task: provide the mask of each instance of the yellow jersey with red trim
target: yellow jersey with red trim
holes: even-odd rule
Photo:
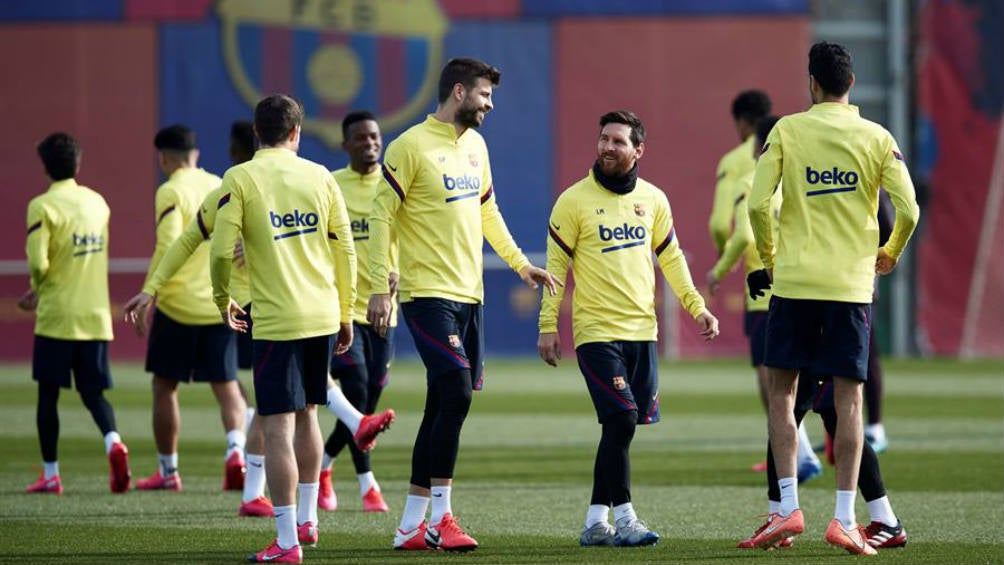
[[[669,200],[661,189],[639,178],[634,189],[626,194],[617,194],[601,186],[590,171],[587,177],[568,188],[558,198],[550,215],[547,245],[547,270],[564,281],[571,261],[575,285],[572,302],[572,322],[575,346],[592,342],[627,341],[655,341],[657,337],[654,265],[651,257],[654,251],[664,275],[684,307],[695,318],[706,310],[704,301],[694,284],[676,234]],[[540,333],[557,333],[558,314],[563,295],[563,288],[554,296],[544,293],[539,320]]]
[[[28,205],[26,246],[31,288],[38,294],[34,334],[55,339],[109,341],[113,338],[108,286],[108,229],[110,210],[102,196],[88,187],[77,184],[73,178],[51,183],[47,192],[33,198]]]
[[[185,227],[195,220],[202,202],[210,192],[220,186],[221,181],[219,177],[199,168],[185,167],[175,170],[157,190],[155,200],[156,246],[148,268],[144,286],[150,282],[167,250],[181,235]],[[220,323],[220,317],[212,303],[212,295],[209,277],[208,245],[199,245],[174,275],[161,284],[157,292],[157,308],[179,323],[190,325],[210,325]]]
[[[387,278],[390,267],[390,235],[392,230],[400,243],[400,301],[406,302],[418,297],[435,297],[466,303],[483,303],[483,240],[487,240],[498,255],[516,272],[530,263],[514,241],[497,206],[487,148],[482,136],[471,127],[458,136],[454,124],[442,122],[430,114],[425,121],[410,128],[388,146],[383,161],[383,181],[378,190],[369,223],[370,235],[369,261],[371,293],[388,293]]]
[[[708,226],[717,251],[721,254],[733,228],[733,204],[741,189],[740,184],[743,178],[754,171],[756,163],[753,153],[753,148],[756,141],[755,136],[749,135],[747,139],[726,153],[720,160],[716,169],[716,182],[711,213]]]
[[[757,165],[749,203],[749,215],[758,251],[765,268],[773,270],[773,294],[785,298],[822,300],[855,303],[872,303],[879,234],[877,215],[880,186],[888,191],[896,211],[895,224],[885,249],[892,258],[899,258],[920,217],[914,189],[905,161],[893,136],[880,125],[860,117],[856,106],[832,102],[813,105],[809,110],[781,118],[769,134]],[[771,198],[780,181],[782,195],[776,246],[772,225]]]

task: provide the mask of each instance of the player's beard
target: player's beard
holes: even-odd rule
[[[484,110],[476,106],[467,99],[465,101],[457,111],[456,118],[456,122],[462,126],[468,128],[478,128],[481,124],[483,118],[479,119],[478,113]]]
[[[635,163],[629,157],[620,157],[616,154],[611,156],[613,160],[604,159],[602,154],[599,159],[600,167],[603,173],[610,177],[619,177],[628,174]]]

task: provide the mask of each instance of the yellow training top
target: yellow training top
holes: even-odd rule
[[[370,273],[368,267],[370,240],[369,219],[375,198],[382,176],[380,169],[368,174],[363,175],[347,167],[332,173],[342,192],[349,215],[356,255],[357,264],[361,266],[357,271],[355,315],[354,322],[367,325],[366,315],[368,300],[371,294]],[[392,232],[390,254],[390,272],[398,273],[398,249],[397,240]],[[392,308],[390,322],[391,326],[397,326],[396,301],[392,301]]]
[[[856,106],[838,103],[814,104],[808,111],[782,117],[769,134],[757,166],[749,204],[749,214],[759,255],[767,269],[773,268],[774,294],[785,298],[823,300],[856,303],[870,303],[872,298],[879,230],[877,218],[879,186],[887,190],[896,209],[896,221],[885,249],[891,257],[898,258],[914,229],[920,215],[907,166],[892,135],[879,125],[860,117]],[[776,252],[771,221],[770,203],[775,188],[783,179]]]
[[[741,189],[739,183],[748,174],[753,172],[757,161],[753,156],[753,147],[755,143],[755,136],[749,135],[746,140],[727,152],[720,160],[716,172],[716,181],[713,204],[709,222],[709,229],[718,254],[722,253],[727,239],[732,231],[733,209],[733,204]]]
[[[144,287],[150,283],[161,260],[173,242],[181,236],[185,226],[196,220],[200,205],[209,193],[220,186],[220,178],[199,168],[177,168],[158,189],[155,198],[156,246],[149,265]],[[161,285],[157,293],[157,308],[179,323],[190,325],[210,325],[221,323],[219,313],[213,308],[209,276],[208,245],[199,245],[181,268]]]
[[[706,311],[703,299],[693,283],[686,260],[675,233],[670,205],[664,192],[640,178],[631,192],[623,195],[612,192],[600,186],[591,171],[587,177],[565,190],[558,198],[551,213],[547,246],[547,270],[564,280],[571,260],[574,280],[572,323],[576,348],[583,343],[618,341],[655,341],[657,337],[653,251],[657,256],[661,269],[686,310],[695,317]],[[556,333],[563,288],[554,297],[544,293],[539,320],[540,333]]]
[[[242,235],[249,271],[254,339],[286,341],[337,333],[340,323],[352,322],[355,297],[356,262],[348,216],[340,189],[328,169],[282,148],[265,148],[257,151],[252,160],[233,167],[225,173],[223,183],[224,193],[212,237],[210,269],[215,303],[221,312],[228,307],[231,295],[231,262],[235,241]]]
[[[71,179],[52,182],[48,191],[32,199],[28,205],[26,251],[30,274],[30,286],[38,295],[36,314],[35,334],[55,339],[109,341],[113,339],[108,286],[108,227],[110,212],[103,196]]]
[[[406,302],[418,297],[435,297],[466,303],[483,303],[483,239],[487,239],[498,255],[516,272],[530,263],[514,241],[502,217],[495,200],[487,148],[481,135],[471,127],[458,137],[453,124],[444,123],[429,115],[425,121],[410,128],[388,146],[383,163],[383,181],[379,187],[370,220],[370,276],[372,293],[388,293],[387,276],[390,266],[389,253],[391,228],[400,242],[400,301]]]

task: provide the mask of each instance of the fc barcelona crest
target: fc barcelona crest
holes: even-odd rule
[[[364,107],[373,108],[384,131],[398,130],[414,121],[435,96],[443,53],[443,39],[449,23],[435,0],[267,0],[218,0],[217,9],[221,24],[222,47],[227,70],[242,99],[252,108],[264,95],[279,92],[288,93],[303,102],[305,110],[303,132],[316,136],[333,148],[342,142],[340,122],[350,109]]]
[[[461,345],[461,341],[458,335],[453,334],[448,336],[448,341],[450,345],[455,348],[459,348]]]
[[[615,376],[613,379],[613,385],[616,390],[623,390],[627,387],[625,378],[622,376]]]
[[[646,213],[644,206],[642,203],[635,203],[634,206],[634,213],[639,217],[643,217],[647,214]]]

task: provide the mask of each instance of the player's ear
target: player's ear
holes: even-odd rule
[[[850,81],[848,89],[853,88],[853,87],[855,83],[855,77],[854,73],[851,73]]]
[[[463,84],[458,82],[459,83],[454,84],[452,94],[453,98],[459,102],[463,101],[466,95],[466,89]]]
[[[646,143],[642,142],[637,145],[635,149],[636,151],[636,155],[635,160],[641,159],[645,149],[645,144]]]

